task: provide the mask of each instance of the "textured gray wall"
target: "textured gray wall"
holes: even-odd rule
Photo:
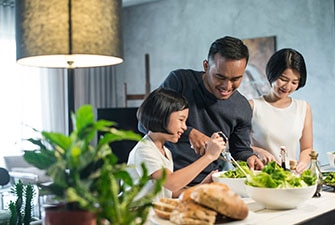
[[[117,91],[116,89],[117,101],[114,106],[124,107],[123,82],[128,83],[128,92],[132,94],[144,93],[145,87],[145,77],[144,56],[146,52],[150,54],[151,91],[160,84],[169,71],[179,68],[192,68],[202,70],[202,61],[207,55],[209,46],[215,39],[227,35],[235,36],[243,39],[267,36],[276,36],[277,44],[277,49],[288,47],[295,48],[303,54],[307,64],[308,76],[307,85],[293,96],[306,100],[311,104],[313,112],[314,134],[314,148],[321,153],[319,158],[323,164],[327,162],[324,152],[329,151],[335,151],[335,59],[335,37],[334,0],[204,0],[162,0],[155,2],[124,8],[123,12],[124,38],[124,63],[116,67]],[[139,101],[129,102],[128,106],[138,106]]]

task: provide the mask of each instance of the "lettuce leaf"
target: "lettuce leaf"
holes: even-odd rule
[[[246,178],[245,174],[244,174],[238,166],[235,166],[235,168],[227,171],[221,175],[221,177],[226,178]],[[243,161],[238,161],[239,166],[248,174],[250,174],[250,170],[247,164],[247,162]]]
[[[272,161],[265,166],[260,173],[256,174],[251,173],[247,180],[246,179],[246,184],[252,186],[256,187],[273,188],[289,188],[304,187],[312,185],[316,183],[316,176],[311,174],[311,170],[306,170],[299,176],[294,174],[289,171],[285,170],[281,167],[274,161]]]

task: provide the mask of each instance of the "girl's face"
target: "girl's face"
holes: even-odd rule
[[[167,138],[170,142],[174,143],[178,142],[179,139],[184,132],[187,128],[186,123],[186,121],[188,117],[189,109],[184,109],[184,110],[171,113],[169,119],[168,125],[167,129],[173,134],[169,134]]]
[[[300,78],[300,74],[296,71],[289,68],[283,71],[283,72],[278,78],[275,82],[272,83],[272,90],[277,97],[279,98],[283,98],[287,97],[292,93],[298,88]]]

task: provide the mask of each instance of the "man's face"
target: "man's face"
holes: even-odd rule
[[[241,83],[244,73],[246,66],[246,59],[235,60],[227,59],[223,57],[217,52],[213,60],[204,60],[203,65],[205,73],[203,77],[204,84],[208,91],[214,95],[218,99],[228,99],[233,93],[233,92],[237,90]]]

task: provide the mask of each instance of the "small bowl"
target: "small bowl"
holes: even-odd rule
[[[335,167],[335,152],[327,152],[328,161],[331,167],[332,166],[334,169]]]
[[[245,183],[246,178],[228,178],[222,177],[222,173],[223,174],[228,171],[222,171],[220,172],[214,173],[212,176],[212,180],[215,182],[223,183],[227,185],[231,190],[242,197],[248,197],[245,186],[246,186]]]
[[[267,209],[291,209],[295,208],[307,200],[312,198],[316,190],[316,185],[306,187],[298,188],[264,188],[256,187],[245,185],[247,193],[251,198],[257,202],[262,204]]]

